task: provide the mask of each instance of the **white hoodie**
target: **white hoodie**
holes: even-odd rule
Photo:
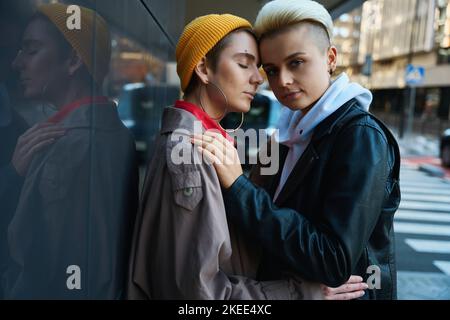
[[[343,73],[335,79],[327,90],[305,116],[300,110],[292,110],[286,107],[282,109],[278,125],[279,131],[279,135],[275,137],[278,142],[289,147],[289,151],[284,164],[279,184],[275,194],[274,199],[275,201],[287,180],[292,170],[308,145],[311,139],[316,126],[347,102],[354,98],[358,101],[359,104],[364,110],[368,111],[372,98],[371,92],[360,85],[356,83],[350,83],[347,75]]]

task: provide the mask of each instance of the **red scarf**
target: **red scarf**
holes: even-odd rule
[[[200,108],[193,104],[182,100],[177,100],[174,106],[177,108],[182,109],[189,112],[194,115],[197,119],[201,121],[203,126],[206,130],[215,129],[219,131],[225,138],[234,144],[234,140],[224,129],[219,126],[217,122],[212,119],[209,115]]]
[[[95,104],[106,104],[110,102],[110,101],[107,97],[103,96],[97,96],[93,97],[86,97],[75,101],[62,107],[59,111],[48,119],[47,122],[56,123],[60,122],[65,118],[72,112],[78,108],[82,106],[90,105]]]

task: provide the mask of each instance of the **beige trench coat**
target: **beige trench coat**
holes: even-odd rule
[[[220,185],[213,166],[206,163],[177,164],[173,157],[182,149],[188,152],[188,158],[192,161],[201,158],[197,150],[193,148],[188,139],[177,135],[180,129],[186,133],[187,138],[194,130],[195,117],[187,111],[172,107],[164,109],[161,134],[155,147],[155,154],[148,168],[139,211],[134,231],[128,283],[128,299],[302,299],[300,283],[290,279],[262,282],[253,280],[256,276],[258,252],[242,234],[236,233],[236,229],[227,222]]]

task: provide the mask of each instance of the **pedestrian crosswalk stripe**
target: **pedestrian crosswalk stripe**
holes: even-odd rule
[[[418,210],[422,210],[436,212],[450,212],[450,204],[432,203],[428,203],[419,201],[415,201],[405,200],[406,201],[401,201],[399,207],[401,209]]]
[[[416,271],[414,275],[408,276],[399,286],[399,297],[411,297],[415,299],[439,299],[448,299],[450,291],[446,290],[447,285],[443,279],[450,279],[450,182],[431,176],[419,170],[414,166],[409,166],[404,164],[401,168],[400,179],[401,200],[399,208],[394,216],[394,230],[398,235],[397,239],[403,243],[402,249],[399,251],[402,268],[416,268],[421,266],[410,263],[415,259],[420,260],[425,259],[428,270],[434,267],[441,271],[435,274],[436,289],[441,286],[444,294],[440,294],[433,286],[429,279],[431,272]],[[405,281],[411,281],[412,278],[416,279],[425,274],[424,289],[414,291],[416,295],[408,295]],[[399,280],[404,272],[399,270]],[[434,260],[439,258],[448,261]]]
[[[436,177],[432,177],[427,175],[417,175],[410,174],[412,175],[407,174],[409,175],[400,175],[400,182],[424,182],[440,184],[446,184],[446,182],[439,179],[436,179]]]
[[[450,213],[439,213],[423,211],[405,210],[400,210],[395,213],[394,218],[396,220],[419,220],[423,221],[442,222],[450,222]]]
[[[400,174],[400,179],[401,183],[403,180],[404,182],[411,181],[415,181],[420,182],[420,181],[424,182],[440,184],[447,184],[445,181],[438,178],[427,175],[409,174]]]
[[[446,190],[450,190],[450,184],[448,183],[441,182],[435,183],[420,182],[416,181],[417,182],[400,181],[400,188],[407,187],[413,187],[425,189],[429,189]]]
[[[423,194],[442,195],[447,195],[450,199],[450,188],[446,189],[430,189],[414,187],[402,187],[401,189],[402,195],[407,194]]]
[[[406,239],[405,242],[412,248],[417,252],[428,253],[450,254],[450,241],[427,240],[419,239]]]
[[[408,176],[404,177],[400,176],[400,183],[424,183],[432,185],[450,186],[450,183],[449,183],[445,180],[434,177],[431,177],[431,178],[427,176],[423,177],[420,176],[416,177]]]
[[[418,234],[427,235],[446,236],[450,236],[450,226],[444,226],[432,224],[406,223],[408,222],[394,222],[394,229],[395,233]]]
[[[403,172],[416,172],[424,174],[426,174],[426,172],[418,170],[418,166],[401,166],[402,173]]]
[[[418,201],[443,203],[447,203],[450,204],[450,196],[446,195],[436,195],[424,194],[415,194],[403,193],[402,196],[402,200],[407,201],[405,200]]]
[[[445,274],[450,276],[450,261],[433,261],[433,264],[438,268]]]

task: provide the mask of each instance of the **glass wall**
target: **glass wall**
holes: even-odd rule
[[[184,1],[168,0],[158,1],[88,0],[71,2],[32,0],[1,0],[0,6],[0,213],[0,293],[3,299],[118,299],[123,298],[131,232],[138,205],[139,167],[152,156],[153,141],[158,133],[163,108],[173,103],[181,94],[174,67],[175,44],[184,24]]]

